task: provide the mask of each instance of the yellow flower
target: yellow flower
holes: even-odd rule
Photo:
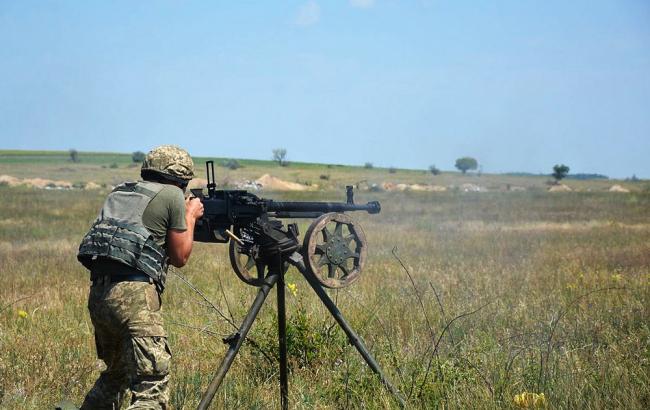
[[[610,277],[614,280],[614,281],[619,282],[622,280],[622,276],[619,272],[618,274],[615,274]]]
[[[295,297],[297,294],[297,285],[294,283],[287,283],[287,285],[286,285],[288,289],[292,294]]]
[[[28,317],[28,313],[26,311],[22,310],[18,310],[17,312],[18,316],[24,319]]]
[[[523,392],[523,393],[515,395],[513,399],[513,403],[518,407],[523,408],[533,408],[546,407],[547,403],[544,393],[537,393]]]

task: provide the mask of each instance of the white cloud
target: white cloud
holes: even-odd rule
[[[349,4],[353,7],[360,8],[370,8],[374,6],[375,2],[375,0],[349,0]]]
[[[320,20],[320,16],[321,12],[320,7],[315,0],[311,0],[299,7],[298,13],[295,20],[295,24],[302,26],[310,26],[316,24]]]

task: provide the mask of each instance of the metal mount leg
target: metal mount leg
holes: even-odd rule
[[[239,350],[270,291],[274,285],[278,284],[277,291],[278,325],[280,377],[281,407],[284,410],[288,409],[288,379],[286,325],[285,285],[283,276],[289,265],[281,264],[279,269],[274,269],[277,273],[270,273],[265,279],[252,305],[244,319],[237,333],[224,340],[229,344],[229,348],[211,382],[199,403],[198,410],[204,410],[208,408]],[[310,285],[347,336],[349,341],[357,350],[375,374],[379,376],[382,383],[394,396],[403,409],[405,406],[405,401],[399,392],[386,377],[376,361],[362,341],[347,322],[335,304],[329,297],[316,278],[307,272],[302,256],[295,251],[289,258],[289,262],[298,268]]]
[[[401,407],[404,408],[406,404],[399,391],[392,384],[384,374],[380,367],[361,339],[347,322],[334,302],[329,297],[316,278],[308,273],[301,255],[294,253],[289,259],[294,266],[298,269],[305,278],[341,328],[346,334],[350,343],[354,346],[375,374],[379,376],[382,383],[393,395],[398,401]]]
[[[207,409],[223,380],[249,331],[266,298],[272,288],[283,274],[270,274],[265,280],[263,284],[260,288],[252,305],[244,319],[237,333],[224,340],[229,344],[229,348],[220,366],[203,396],[197,408],[203,410]]]
[[[288,376],[287,353],[286,322],[285,289],[284,275],[280,275],[276,288],[277,292],[278,329],[279,360],[280,380],[280,390],[281,406],[282,410],[288,410]]]

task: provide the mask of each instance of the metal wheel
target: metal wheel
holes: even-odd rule
[[[266,267],[264,264],[258,261],[258,249],[257,245],[249,246],[242,246],[234,240],[230,240],[229,253],[231,265],[237,276],[246,284],[254,286],[262,286],[264,279],[264,275]]]
[[[349,216],[341,213],[329,213],[323,215],[314,221],[306,233],[303,245],[304,255],[308,271],[324,286],[330,288],[341,288],[349,285],[357,280],[365,264],[367,253],[367,244],[364,232]]]

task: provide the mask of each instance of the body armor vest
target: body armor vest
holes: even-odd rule
[[[162,183],[142,182],[126,182],[116,187],[108,196],[97,218],[89,231],[81,241],[77,258],[86,268],[91,269],[94,261],[102,258],[119,262],[136,269],[150,276],[161,291],[164,287],[167,269],[166,250],[157,244],[152,234],[144,225],[142,221],[142,216],[148,204],[163,188]]]

